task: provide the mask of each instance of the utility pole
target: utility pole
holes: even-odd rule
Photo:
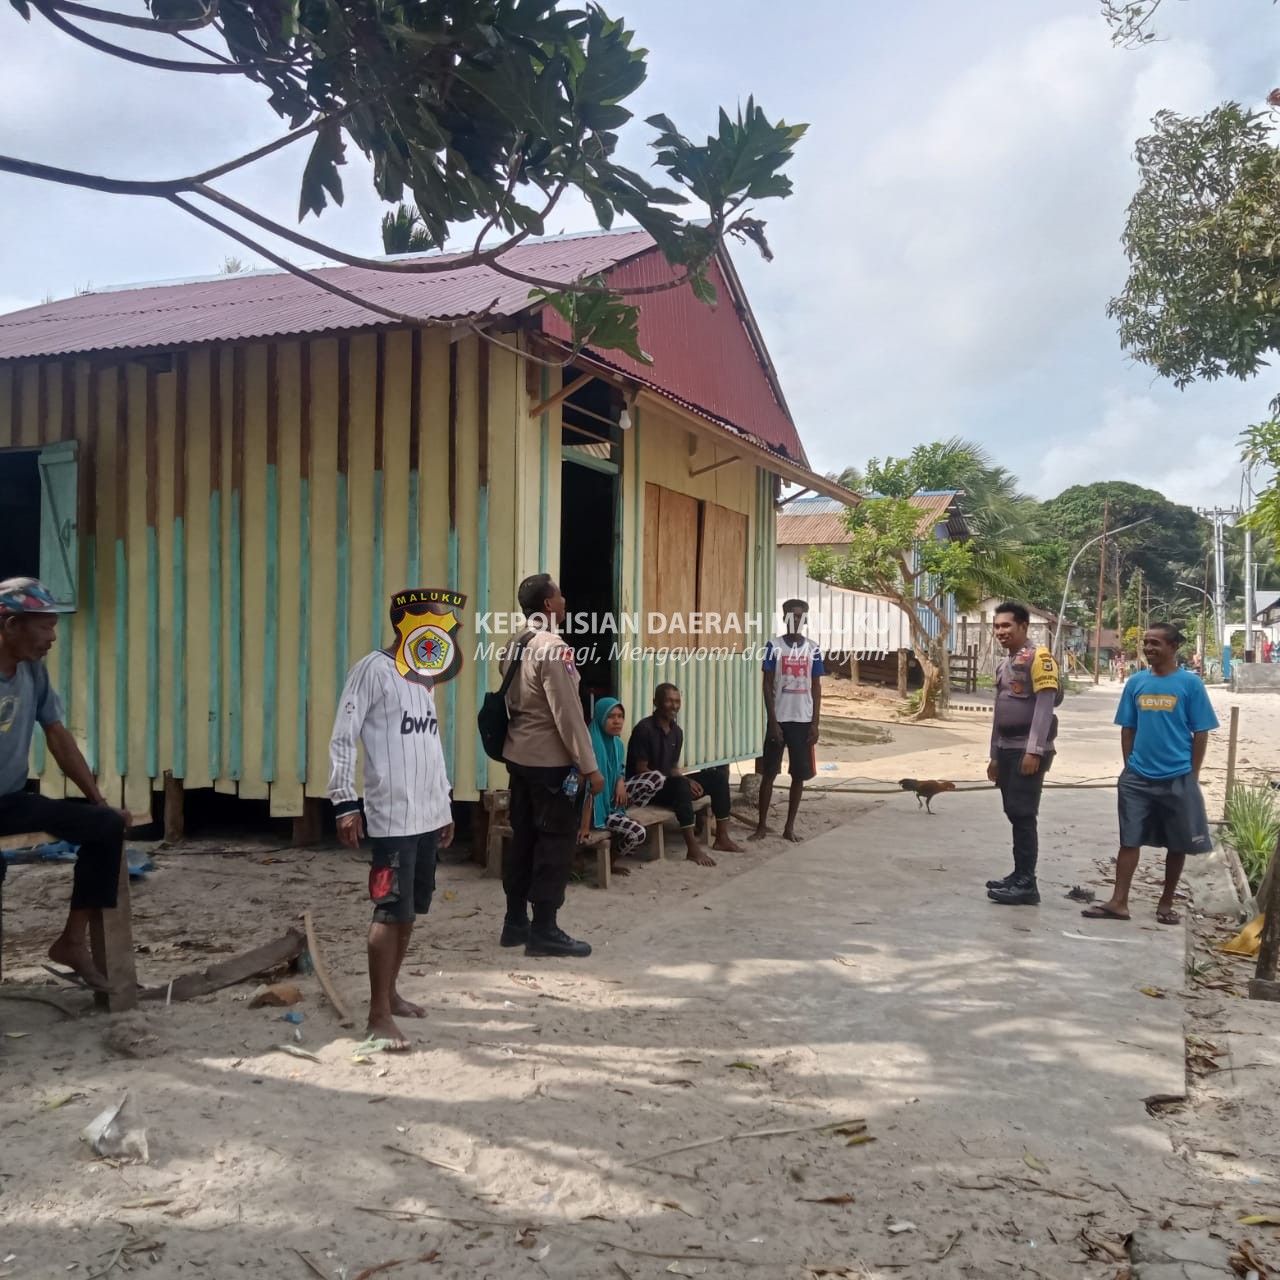
[[[1120,551],[1118,543],[1114,548],[1114,570],[1113,583],[1117,601],[1117,631],[1123,651],[1125,630],[1124,621],[1124,607],[1121,577]]]
[[[1214,531],[1214,556],[1216,592],[1214,601],[1217,644],[1221,654],[1223,680],[1228,680],[1230,675],[1231,657],[1227,634],[1225,588],[1225,557],[1224,553],[1225,529],[1229,522],[1240,514],[1238,508],[1215,507],[1211,509],[1198,509],[1198,514],[1213,521]]]
[[[1253,645],[1253,617],[1255,608],[1252,539],[1252,529],[1246,525],[1244,536],[1245,564],[1245,585],[1244,596],[1246,632],[1244,650],[1244,662],[1250,664],[1255,661],[1255,653]]]
[[[1100,657],[1103,603],[1105,582],[1107,543],[1107,529],[1109,518],[1109,499],[1104,501],[1103,531],[1101,541],[1098,589],[1096,613],[1096,631],[1094,665],[1094,684],[1098,685],[1100,678]]]

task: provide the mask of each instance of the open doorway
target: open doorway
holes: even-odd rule
[[[38,450],[0,451],[0,581],[12,577],[40,577],[41,491]]]
[[[617,693],[616,664],[611,656],[618,634],[602,624],[605,618],[616,614],[616,557],[619,551],[616,530],[617,475],[565,458],[562,476],[560,584],[575,626],[566,637],[578,655],[584,711],[590,713],[596,698]]]

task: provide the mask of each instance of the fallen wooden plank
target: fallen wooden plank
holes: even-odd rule
[[[156,999],[186,1000],[210,993],[258,976],[298,957],[307,947],[306,935],[291,927],[283,936],[250,951],[193,973],[185,974],[167,984],[138,991],[138,998],[143,1000]]]
[[[304,915],[304,920],[307,942],[313,969],[323,991],[339,1018],[340,1026],[347,1027],[353,1025],[354,1020],[337,991],[331,979],[322,953],[320,949],[311,912],[307,910]]]

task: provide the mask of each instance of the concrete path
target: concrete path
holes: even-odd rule
[[[855,1162],[823,1138],[807,1145],[806,1192],[775,1183],[756,1213],[763,1232],[786,1200],[846,1190],[859,1198],[849,1245],[863,1267],[910,1265],[936,1256],[961,1232],[939,1275],[1010,1275],[1033,1262],[1058,1275],[1083,1255],[1075,1231],[1111,1220],[1120,1236],[1135,1213],[1123,1193],[1150,1209],[1159,1183],[1173,1196],[1190,1185],[1171,1159],[1168,1137],[1143,1100],[1184,1093],[1184,1050],[1178,993],[1183,981],[1184,930],[1156,926],[1153,902],[1137,901],[1131,923],[1085,921],[1065,893],[1074,883],[1098,882],[1094,861],[1114,851],[1114,794],[1104,791],[1046,792],[1042,816],[1041,907],[1000,908],[986,900],[983,881],[1006,872],[1008,829],[994,794],[942,796],[933,817],[886,805],[662,915],[610,945],[604,963],[639,996],[667,1003],[688,1044],[707,1043],[711,1022],[731,1024],[742,1062],[788,1065],[774,1090],[831,1118],[865,1117],[877,1144],[860,1148]],[[658,1166],[715,1188],[751,1158],[771,1164],[766,1140],[670,1157]],[[738,1115],[736,1081],[697,1133],[653,1132],[632,1158],[770,1119]],[[811,1214],[782,1213],[793,1241]],[[888,1226],[905,1219],[919,1230],[889,1233]],[[794,1150],[788,1168],[806,1164]]]

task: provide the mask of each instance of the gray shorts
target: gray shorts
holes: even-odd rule
[[[1177,854],[1204,854],[1213,850],[1202,792],[1194,774],[1190,773],[1169,779],[1150,779],[1126,767],[1118,780],[1118,809],[1120,845],[1128,848],[1155,847]]]

